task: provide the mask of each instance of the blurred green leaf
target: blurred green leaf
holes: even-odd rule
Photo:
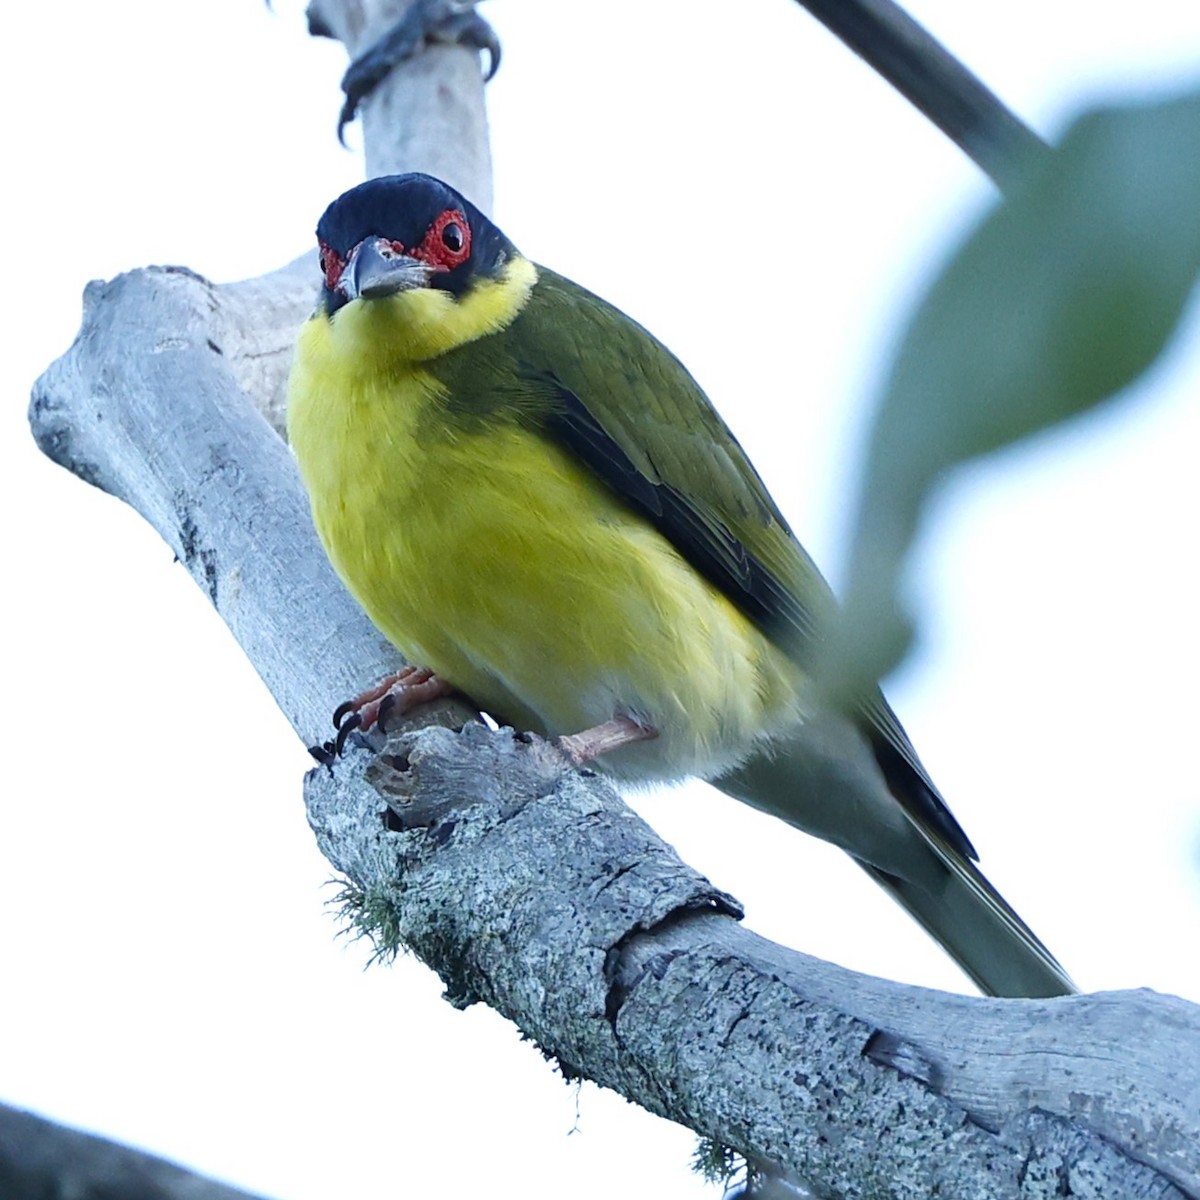
[[[979,224],[928,291],[901,342],[871,435],[841,619],[831,639],[828,681],[841,700],[863,693],[901,660],[912,638],[912,626],[897,595],[901,569],[930,493],[948,469],[1085,411],[1125,388],[1155,360],[1177,324],[1200,270],[1200,91],[1162,103],[1089,110],[1072,125],[1056,152],[1031,162],[1025,180]]]

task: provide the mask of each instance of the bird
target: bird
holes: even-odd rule
[[[848,712],[823,703],[814,665],[837,602],[731,431],[682,363],[646,329],[603,299],[528,258],[467,198],[432,175],[411,173],[373,178],[331,202],[316,226],[322,281],[315,310],[298,334],[288,386],[288,434],[320,538],[333,567],[375,625],[411,664],[339,709],[334,724],[367,727],[393,704],[406,708],[454,690],[497,721],[556,740],[566,755],[631,786],[699,777],[731,796],[845,850],[932,935],[986,995],[1048,998],[1076,991],[1068,974],[978,869],[976,851],[935,786],[895,714],[877,688]]]

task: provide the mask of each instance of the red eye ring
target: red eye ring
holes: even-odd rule
[[[460,265],[469,258],[471,250],[471,228],[465,214],[459,209],[447,209],[440,214],[428,228],[419,246],[412,252],[414,257],[426,262],[436,269],[449,271]]]
[[[345,266],[345,260],[324,243],[319,243],[319,263],[326,287],[332,291],[336,290],[340,277]]]

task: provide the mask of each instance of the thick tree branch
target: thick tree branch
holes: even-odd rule
[[[309,812],[323,851],[363,891],[368,908],[410,949],[438,970],[455,1002],[482,1000],[509,1017],[570,1072],[584,1074],[651,1109],[844,1196],[928,1197],[936,1180],[947,1194],[997,1197],[1179,1195],[1164,1178],[1197,1187],[1200,1068],[1180,1062],[1179,1047],[1200,1045],[1200,1007],[1146,992],[1036,1002],[971,999],[871,979],[775,945],[740,927],[729,900],[689,869],[598,780],[570,772],[553,748],[470,725],[460,734],[436,728],[395,739],[378,759],[364,750],[310,779]]]
[[[1172,998],[1136,993],[1035,1002],[965,999],[867,978],[768,943],[738,925],[736,904],[687,866],[594,775],[570,771],[552,748],[471,722],[467,711],[447,706],[442,719],[465,728],[400,733],[378,754],[365,745],[309,775],[305,802],[323,851],[346,877],[360,922],[409,947],[438,971],[456,1003],[483,1000],[509,1017],[569,1072],[586,1075],[675,1120],[844,1197],[926,1197],[936,1181],[943,1194],[998,1197],[1178,1197],[1200,1191],[1200,1008]],[[321,739],[334,704],[396,659],[336,581],[317,544],[291,457],[260,411],[277,422],[287,344],[310,304],[303,261],[272,278],[219,288],[180,268],[138,271],[88,289],[83,327],[73,347],[36,384],[30,418],[41,447],[60,464],[133,505],[156,527],[208,594],[306,743]],[[392,167],[421,166],[397,153]]]

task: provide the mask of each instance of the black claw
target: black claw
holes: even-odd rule
[[[362,715],[356,711],[351,714],[339,727],[334,743],[334,754],[339,757],[343,754],[346,741],[350,734],[362,724]]]
[[[335,709],[332,718],[332,722],[335,729],[340,729],[344,718],[350,713],[356,711],[356,701],[345,701]]]
[[[336,756],[334,743],[331,741],[327,741],[319,745],[314,745],[307,748],[311,756],[321,765],[328,765],[334,761]]]
[[[309,35],[315,37],[321,37],[335,39],[336,35],[326,22],[314,14],[310,9],[306,12]]]
[[[417,0],[398,23],[354,61],[346,71],[341,85],[346,97],[339,116],[338,140],[344,146],[344,127],[354,119],[361,103],[397,65],[413,57],[427,44],[436,43],[466,46],[489,53],[489,63],[484,82],[493,78],[500,64],[501,50],[498,38],[490,24],[475,11],[476,0]]]
[[[385,694],[380,703],[378,713],[376,720],[376,725],[381,733],[386,733],[386,721],[396,703],[396,696],[390,692]]]
[[[488,68],[484,75],[484,83],[489,82],[497,73],[501,60],[501,47],[498,37],[490,24],[475,11],[473,6],[469,11],[459,14],[449,26],[453,36],[443,39],[453,44],[463,45],[488,54]]]

